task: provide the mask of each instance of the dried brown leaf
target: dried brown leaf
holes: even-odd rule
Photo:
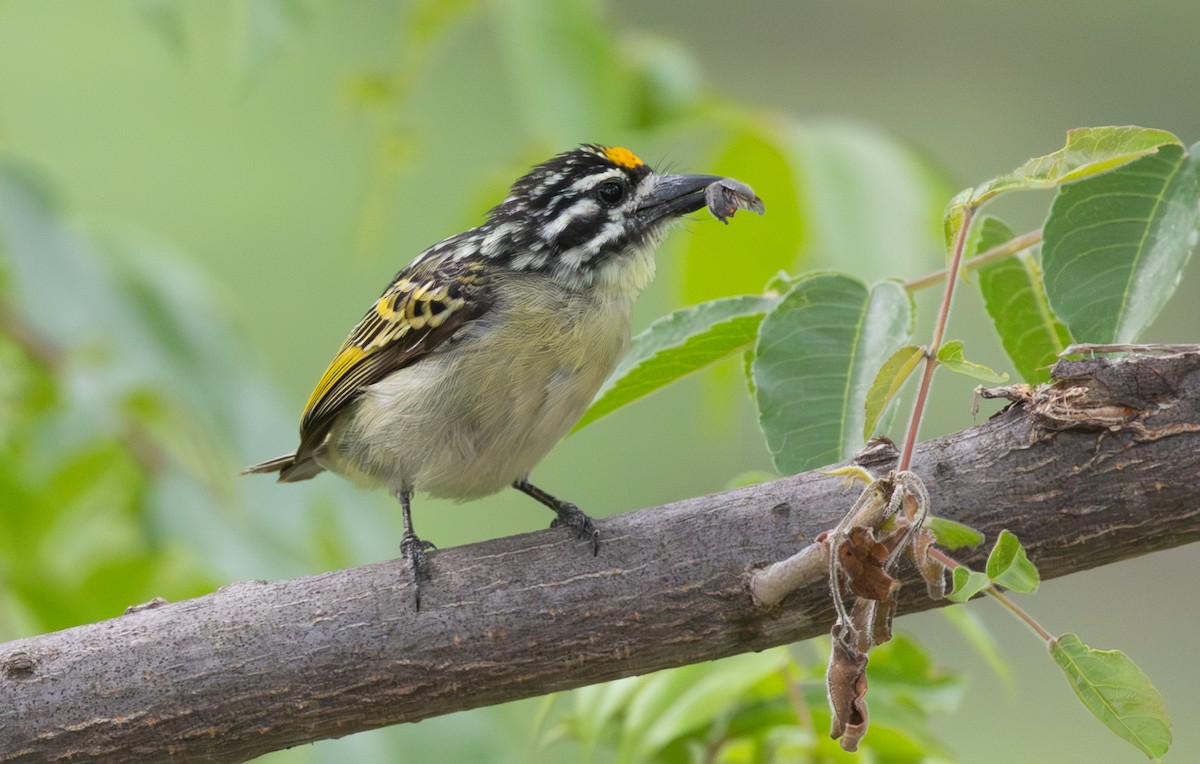
[[[911,493],[906,492],[902,499],[902,508],[903,516],[911,523],[918,522],[923,512],[920,499]]]
[[[850,611],[850,620],[856,632],[856,647],[863,652],[869,651],[873,646],[887,642],[892,638],[891,627],[897,605],[896,599],[892,598],[882,601],[876,601],[857,597]]]
[[[852,527],[844,542],[838,547],[838,559],[841,568],[847,579],[849,590],[856,596],[879,601],[890,599],[900,583],[885,571],[884,564],[888,559],[890,552],[887,546],[876,540],[872,529],[862,526]]]
[[[946,593],[946,575],[947,569],[944,564],[932,557],[929,553],[930,548],[934,546],[936,541],[932,532],[926,528],[921,528],[915,535],[907,550],[909,555],[919,572],[927,587],[927,591],[931,599],[943,599]]]
[[[866,697],[867,687],[866,668],[869,657],[842,636],[850,636],[847,630],[836,624],[832,631],[832,648],[826,676],[828,697],[832,713],[831,738],[837,739],[844,750],[853,752],[866,733],[869,719]]]

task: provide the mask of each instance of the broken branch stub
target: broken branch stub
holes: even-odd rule
[[[932,596],[941,596],[945,589],[945,568],[929,554],[934,535],[923,525],[929,514],[929,495],[917,474],[903,470],[872,481],[836,527],[819,535],[814,542],[794,556],[756,571],[750,581],[750,593],[760,607],[778,603],[792,591],[817,581],[823,562],[828,575],[829,592],[838,617],[832,628],[833,647],[825,681],[832,714],[831,736],[847,751],[855,751],[868,727],[865,670],[869,648],[891,639],[891,626],[897,607],[896,595],[901,584],[891,572],[902,554],[913,559]],[[855,596],[849,611],[844,601],[844,590]]]

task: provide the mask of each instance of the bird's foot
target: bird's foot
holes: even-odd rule
[[[568,502],[562,502],[555,509],[557,516],[551,524],[551,528],[564,527],[574,530],[576,537],[582,540],[590,541],[592,548],[593,556],[598,554],[600,543],[600,534],[592,519],[575,505]]]
[[[421,580],[429,580],[431,576],[427,559],[426,550],[436,549],[435,544],[423,540],[411,533],[406,532],[402,538],[400,545],[402,556],[408,560],[413,580],[415,609],[420,610],[421,590]]]

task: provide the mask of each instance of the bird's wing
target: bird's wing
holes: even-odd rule
[[[491,292],[478,262],[446,260],[432,261],[419,260],[400,273],[352,331],[321,378],[309,399],[303,414],[300,428],[301,442],[296,455],[298,461],[320,447],[337,416],[368,386],[396,371],[417,362],[449,339],[465,324],[484,314],[492,306]]]

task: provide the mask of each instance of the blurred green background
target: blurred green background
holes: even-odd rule
[[[1130,123],[1173,130],[1186,144],[1200,139],[1196,38],[1200,8],[1195,2],[932,3],[652,2],[495,3],[289,0],[0,0],[0,153],[16,184],[0,188],[0,202],[26,211],[0,220],[9,229],[0,261],[15,312],[70,355],[63,391],[0,347],[6,450],[38,425],[0,485],[7,540],[0,543],[0,637],[11,638],[115,615],[138,600],[195,596],[235,579],[284,577],[396,557],[400,517],[388,495],[353,491],[330,476],[293,487],[234,477],[235,468],[293,448],[297,412],[345,334],[398,268],[425,247],[476,222],[524,167],[582,141],[626,144],[653,164],[730,174],[755,186],[767,201],[767,217],[740,216],[727,228],[706,217],[675,233],[660,258],[660,276],[636,309],[637,328],[678,306],[714,295],[715,283],[754,291],[778,268],[836,267],[869,278],[918,276],[941,264],[935,214],[951,193],[1057,148],[1069,127]],[[600,516],[720,490],[737,474],[771,465],[732,364],[637,403],[564,441],[535,473],[539,484]],[[1142,759],[1080,709],[1037,642],[984,601],[970,604],[994,632],[1016,672],[1010,692],[937,613],[905,618],[897,624],[972,682],[960,712],[935,719],[937,732],[961,761],[1134,762]],[[1187,547],[1049,583],[1027,604],[1051,631],[1078,631],[1092,646],[1122,648],[1157,682],[1176,726],[1171,762],[1200,761],[1198,674],[1187,657],[1200,621],[1196,605],[1167,582],[1188,580],[1200,556]],[[532,729],[536,700],[356,736],[265,757],[271,762],[575,760],[570,745],[536,751]],[[463,506],[422,499],[414,507],[419,533],[444,547],[544,527],[548,513],[524,497],[508,492]],[[1146,340],[1188,342],[1200,337],[1200,272],[1194,265]],[[1008,369],[972,291],[963,290],[949,336],[966,339],[974,359]],[[971,383],[942,378],[924,438],[970,425]],[[999,208],[1021,232],[1036,227],[1050,197],[1017,200]],[[108,271],[69,273],[62,266],[95,256]],[[59,255],[31,261],[39,242]],[[899,180],[869,175],[880,166],[894,169]],[[14,204],[22,188],[38,203]]]

